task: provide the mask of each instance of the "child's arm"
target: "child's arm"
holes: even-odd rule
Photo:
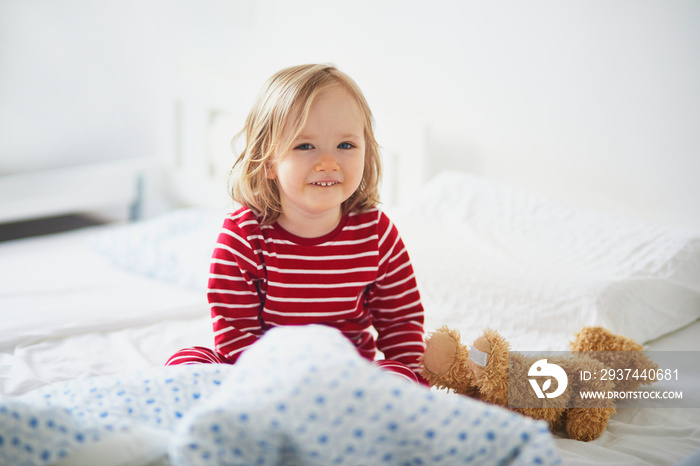
[[[210,305],[213,324],[216,351],[233,364],[243,351],[257,340],[262,333],[259,317],[262,306],[262,287],[263,268],[244,232],[233,220],[227,218],[218,239],[212,258],[208,288],[208,298]]]
[[[379,275],[377,284],[370,292],[370,309],[372,313],[374,325],[378,333],[377,348],[384,353],[386,358],[403,363],[415,371],[419,368],[419,362],[425,348],[423,323],[424,319],[424,312],[409,256],[396,228],[382,212],[379,222]]]

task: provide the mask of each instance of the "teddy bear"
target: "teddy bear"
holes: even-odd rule
[[[459,331],[442,326],[426,340],[426,349],[422,359],[421,373],[431,386],[441,389],[450,389],[456,393],[508,408],[527,416],[548,422],[550,429],[555,432],[564,428],[570,438],[588,442],[599,437],[606,427],[609,419],[616,411],[614,400],[607,396],[583,398],[581,392],[610,393],[635,390],[653,381],[640,375],[659,368],[646,354],[642,345],[629,338],[615,334],[602,327],[583,327],[570,343],[571,353],[550,355],[545,357],[510,351],[510,343],[496,331],[488,328],[473,343],[471,350],[462,344]]]

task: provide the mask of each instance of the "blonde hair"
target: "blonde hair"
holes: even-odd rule
[[[362,180],[358,188],[342,205],[343,212],[362,211],[375,207],[379,201],[379,186],[381,179],[381,164],[379,154],[379,147],[374,135],[372,114],[360,89],[349,76],[330,65],[319,64],[294,66],[279,71],[268,80],[259,94],[247,118],[243,129],[234,137],[234,141],[245,135],[245,145],[232,168],[229,183],[232,199],[254,210],[263,224],[275,223],[281,212],[281,205],[278,180],[267,178],[266,170],[274,160],[274,154],[280,148],[284,153],[289,148],[280,146],[286,130],[296,136],[304,124],[313,100],[321,91],[336,85],[341,85],[348,90],[357,102],[364,116],[365,159]]]

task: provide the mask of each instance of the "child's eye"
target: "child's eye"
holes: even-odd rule
[[[309,150],[313,149],[313,146],[311,144],[307,143],[303,143],[295,147],[295,150]]]
[[[349,142],[344,142],[338,145],[339,150],[340,149],[351,149],[355,147],[354,144],[353,144]]]

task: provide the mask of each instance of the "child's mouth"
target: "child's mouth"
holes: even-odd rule
[[[312,182],[311,184],[314,186],[327,187],[335,185],[340,183],[337,181],[324,181],[320,182]]]

